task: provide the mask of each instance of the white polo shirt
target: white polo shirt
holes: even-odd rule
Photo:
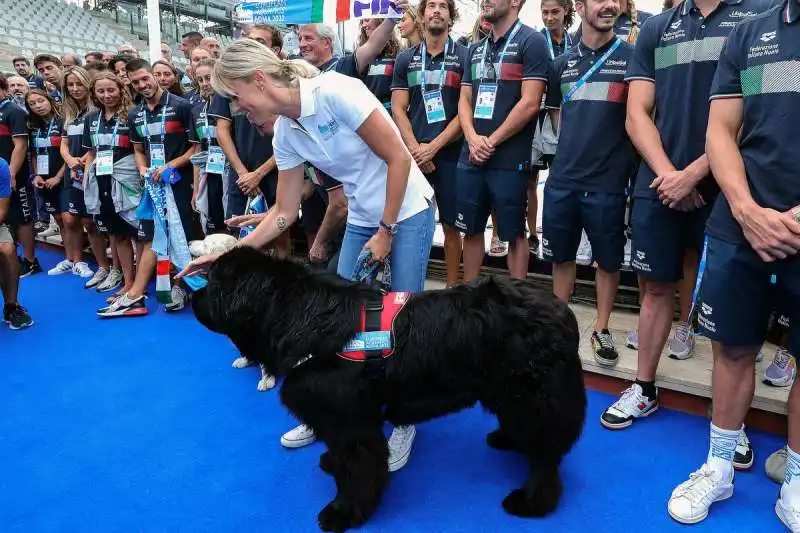
[[[373,111],[378,110],[391,125],[400,140],[400,132],[382,105],[360,80],[331,71],[310,79],[299,79],[301,111],[298,121],[302,128],[289,118],[281,116],[276,122],[273,139],[274,153],[278,170],[289,170],[307,162],[341,182],[348,201],[348,223],[364,227],[378,227],[386,204],[387,164],[371,150],[356,132]],[[412,158],[408,183],[398,217],[398,222],[414,216],[427,208],[434,192]]]

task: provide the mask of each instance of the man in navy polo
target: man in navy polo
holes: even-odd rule
[[[461,130],[458,119],[458,106],[463,69],[467,48],[451,40],[449,35],[456,13],[455,0],[427,0],[420,3],[418,18],[424,21],[426,29],[425,39],[421,44],[403,51],[396,60],[392,86],[392,114],[405,143],[415,160],[434,188],[440,223],[443,227],[447,286],[453,286],[458,282],[462,248],[460,234],[455,225],[457,205],[456,182],[456,169],[461,150]]]
[[[642,159],[636,179],[632,217],[633,243],[631,264],[646,283],[639,319],[638,360],[637,379],[601,417],[602,426],[611,429],[627,428],[637,419],[652,414],[658,407],[658,397],[655,381],[656,370],[669,333],[674,312],[674,298],[678,281],[682,278],[684,255],[688,249],[700,250],[703,244],[704,228],[713,202],[719,190],[710,172],[705,146],[709,104],[707,97],[725,39],[737,23],[768,9],[767,0],[685,0],[679,7],[649,18],[642,27],[626,76],[629,86],[626,128]],[[752,466],[752,447],[743,435],[735,462],[740,469]]]
[[[193,150],[189,139],[193,125],[191,104],[186,100],[161,89],[152,73],[151,65],[143,59],[133,59],[126,64],[126,72],[134,90],[143,97],[143,102],[131,110],[128,116],[130,135],[139,172],[143,176],[150,172],[154,180],[166,179],[168,169],[175,169],[177,181],[172,183],[172,190],[186,241],[192,240],[194,224],[193,212],[191,206],[193,170],[189,160]],[[143,220],[139,222],[138,239],[145,243],[137,265],[136,278],[132,288],[109,306],[98,311],[98,315],[106,318],[145,315],[147,311],[144,293],[156,266],[156,257],[151,247],[154,235],[154,221]],[[177,311],[183,308],[187,293],[177,284],[172,286],[172,303],[166,306],[166,311]]]
[[[37,74],[32,72],[30,61],[25,56],[20,56],[13,58],[12,63],[17,74],[25,79],[30,89],[44,89],[45,87],[43,78]]]
[[[595,359],[603,366],[616,366],[618,355],[608,325],[620,279],[619,270],[624,257],[626,190],[638,162],[638,157],[625,130],[627,87],[623,79],[634,47],[614,34],[614,23],[619,12],[617,0],[578,0],[576,7],[582,19],[582,35],[579,43],[554,61],[549,83],[546,104],[556,124],[560,113],[559,145],[544,190],[543,205],[543,257],[553,262],[554,295],[567,302],[574,289],[576,270],[575,260],[583,230],[588,236],[596,263],[597,317],[591,341]]]
[[[790,319],[789,348],[800,354],[800,250],[800,164],[797,157],[800,144],[795,134],[800,117],[797,59],[800,55],[800,1],[786,0],[776,7],[735,27],[725,45],[711,90],[711,101],[707,135],[707,150],[710,167],[722,191],[708,220],[707,267],[702,287],[699,322],[705,334],[711,339],[714,352],[713,381],[714,395],[710,447],[705,464],[674,490],[667,507],[671,516],[682,524],[703,521],[712,503],[728,498],[733,494],[734,450],[753,397],[755,358],[765,337],[769,316],[774,308],[785,309]],[[774,511],[791,532],[800,532],[800,405],[800,389],[795,384],[788,398],[789,434],[786,474]]]
[[[464,233],[464,280],[470,281],[478,277],[485,253],[484,231],[490,211],[496,212],[499,240],[509,242],[508,266],[511,277],[524,278],[528,273],[529,249],[525,234],[526,195],[530,173],[532,139],[534,131],[533,117],[537,114],[546,86],[550,59],[545,38],[541,33],[521,23],[518,17],[523,0],[487,0],[483,3],[482,17],[492,24],[492,32],[488,38],[470,46],[466,60],[459,104],[459,119],[465,138],[457,170],[458,203],[456,227]]]
[[[34,65],[46,83],[49,84],[50,95],[56,102],[61,103],[63,99],[60,89],[62,84],[63,66],[62,62],[58,57],[48,54],[39,54],[34,59]]]

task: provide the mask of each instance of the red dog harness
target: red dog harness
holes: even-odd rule
[[[394,322],[397,316],[407,303],[409,292],[390,292],[386,294],[379,294],[362,305],[359,330],[337,355],[347,360],[361,363],[375,361],[382,363],[382,359],[392,356],[394,349]]]

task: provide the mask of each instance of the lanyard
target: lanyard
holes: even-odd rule
[[[119,123],[119,118],[115,116],[115,123],[114,128],[112,133],[111,146],[112,151],[116,148],[117,134]],[[99,135],[99,132],[101,121],[104,121],[104,112],[101,110],[98,115],[98,122],[97,127],[95,130],[95,136]],[[99,139],[96,139],[96,148],[99,148]]]
[[[426,69],[426,58],[427,50],[425,41],[422,42],[421,49],[421,72],[422,76],[421,89],[424,94],[427,80]],[[439,87],[439,91],[441,91],[444,84],[446,73],[446,61],[450,45],[450,40],[448,36],[444,49],[444,54],[440,72]]]
[[[555,59],[555,51],[554,46],[551,35],[549,30],[545,29],[545,35],[547,42],[551,59]],[[567,30],[565,28],[563,31],[565,43],[565,50],[571,47],[571,39]]]
[[[517,21],[515,26],[509,35],[505,43],[498,61],[498,72],[495,77],[495,84],[497,81],[497,75],[501,70],[503,60],[508,46],[521,28],[521,22]],[[485,76],[485,65],[487,50],[490,44],[490,40],[493,34],[490,32],[485,39],[483,53],[481,63],[481,81]]]
[[[54,124],[55,116],[51,118],[51,119],[48,125],[45,136],[40,136],[41,128],[37,130],[37,139],[47,139],[49,138]],[[37,142],[37,150],[46,150],[50,148],[50,146],[44,147],[40,147]]]
[[[330,64],[322,71],[324,72],[328,72],[338,65],[339,59],[340,58],[335,58],[337,59],[332,60]]]
[[[209,124],[208,113],[208,109],[210,103],[206,102],[203,110],[204,122],[203,130],[209,146],[211,145],[211,129]]]
[[[166,98],[162,110],[161,115],[160,144],[164,145],[165,129],[166,117],[166,113],[169,102],[170,93],[166,91]],[[143,105],[145,124],[145,128],[147,132],[148,144],[152,144],[150,137],[150,124],[147,106],[146,101]]]
[[[563,98],[563,103],[567,103],[574,95],[577,90],[581,88],[596,71],[600,69],[613,53],[620,45],[622,41],[618,36],[614,43],[594,65],[588,70],[568,92]]]

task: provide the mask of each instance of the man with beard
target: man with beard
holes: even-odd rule
[[[608,429],[626,429],[636,420],[650,415],[658,409],[658,391],[655,385],[657,367],[671,328],[677,284],[683,275],[684,256],[687,250],[703,248],[705,224],[719,189],[710,171],[705,149],[709,108],[708,95],[724,42],[736,24],[769,8],[768,0],[685,0],[680,6],[649,18],[642,27],[626,76],[629,86],[626,128],[642,159],[636,178],[632,226],[634,236],[631,263],[639,275],[647,280],[639,318],[637,379],[601,417],[601,424]],[[722,438],[727,454],[729,437],[733,435],[733,446],[730,450],[734,467],[747,470],[753,463],[753,450],[743,430],[716,434],[712,430],[712,439]],[[692,335],[686,324],[686,336]]]
[[[25,56],[19,56],[12,59],[12,63],[17,74],[25,79],[30,89],[45,89],[44,80],[41,76],[32,72],[30,62]]]
[[[405,143],[415,160],[434,188],[440,223],[443,227],[447,286],[453,286],[458,282],[461,257],[461,237],[455,226],[457,204],[456,187],[456,168],[461,148],[461,130],[458,118],[458,105],[463,68],[467,48],[452,41],[449,36],[456,14],[455,0],[427,0],[420,3],[417,17],[424,21],[426,32],[424,42],[402,52],[396,59],[392,85],[392,114]]]
[[[554,128],[560,121],[559,144],[544,191],[543,228],[543,257],[553,262],[553,288],[557,298],[568,301],[574,289],[576,270],[575,259],[583,230],[588,236],[596,263],[597,317],[591,340],[594,356],[599,364],[610,367],[616,365],[618,356],[608,325],[620,278],[619,271],[624,257],[626,190],[639,160],[625,130],[627,87],[623,78],[634,47],[615,35],[614,26],[619,10],[617,0],[578,0],[576,7],[582,21],[581,41],[553,63],[546,102]]]
[[[221,46],[219,42],[216,38],[212,37],[206,37],[201,40],[199,47],[204,49],[208,51],[213,59],[218,59],[221,54]]]
[[[23,76],[16,75],[8,77],[9,95],[22,109],[26,109],[25,104],[25,96],[29,90],[29,85],[27,81]]]
[[[488,38],[471,46],[467,56],[459,103],[459,119],[465,138],[457,170],[458,206],[455,226],[464,233],[464,280],[470,281],[478,277],[485,253],[484,232],[489,213],[495,211],[499,240],[509,242],[508,266],[511,277],[522,279],[528,274],[529,250],[525,232],[526,201],[531,162],[531,149],[535,122],[531,120],[538,112],[547,81],[550,59],[545,38],[541,33],[521,23],[518,17],[523,0],[487,0],[483,3],[482,18],[492,24],[492,32]]]
[[[171,186],[187,242],[192,240],[193,217],[191,206],[193,170],[189,160],[193,150],[189,138],[192,127],[192,108],[188,101],[163,90],[156,81],[149,63],[141,59],[133,59],[126,64],[127,75],[133,87],[144,100],[129,112],[128,123],[131,128],[130,139],[134,146],[136,162],[140,175],[145,176],[149,171],[154,182],[164,179],[168,169],[174,169],[180,179]],[[105,318],[147,315],[144,293],[156,266],[156,257],[152,249],[154,233],[154,221],[142,219],[139,223],[138,240],[144,244],[139,255],[136,276],[133,287],[110,305],[98,311],[98,315]],[[172,303],[166,305],[165,311],[177,311],[183,308],[186,298],[186,291],[176,283],[172,288]]]

